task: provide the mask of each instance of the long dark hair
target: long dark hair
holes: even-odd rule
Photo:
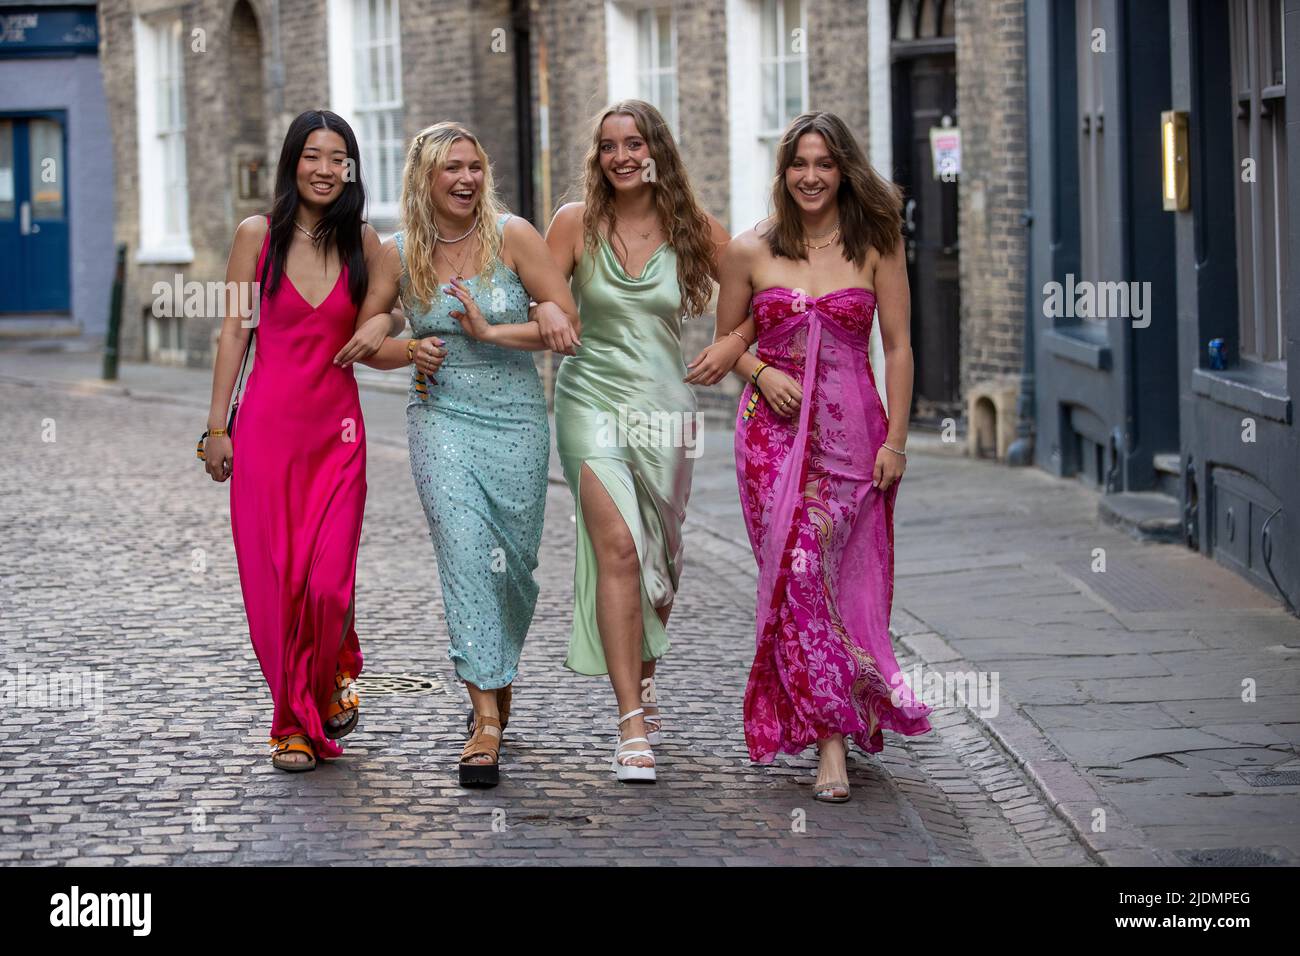
[[[784,175],[795,160],[800,137],[810,133],[820,134],[841,174],[838,196],[840,232],[844,257],[862,269],[871,247],[886,257],[894,251],[902,236],[902,200],[899,188],[879,175],[871,166],[846,124],[833,113],[820,111],[802,114],[794,119],[783,134],[777,149],[776,173],[772,184],[773,226],[766,236],[770,252],[777,257],[808,259],[805,238],[797,204],[789,194]]]
[[[365,194],[361,173],[361,161],[358,143],[350,126],[336,113],[326,110],[310,110],[297,115],[287,130],[277,166],[273,203],[270,215],[269,247],[261,278],[263,295],[274,295],[284,274],[284,266],[295,229],[296,214],[300,200],[297,183],[297,167],[309,135],[320,128],[338,133],[344,141],[351,168],[344,181],[341,194],[326,210],[317,228],[316,246],[328,248],[332,243],[348,272],[349,294],[353,304],[359,307],[365,296],[368,281],[363,244]]]

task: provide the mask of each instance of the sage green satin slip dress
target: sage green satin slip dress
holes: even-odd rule
[[[575,501],[577,533],[573,625],[565,665],[586,676],[608,673],[595,611],[597,564],[581,509],[580,476],[584,462],[608,492],[631,533],[639,560],[643,630],[642,660],[658,659],[670,648],[666,631],[655,610],[674,601],[683,564],[682,528],[699,444],[696,397],[688,383],[680,344],[683,321],[675,251],[666,242],[653,253],[639,277],[628,276],[606,239],[600,238],[595,254],[585,253],[579,259],[572,284],[580,309],[582,345],[577,354],[562,359],[555,386],[555,421],[559,458]]]

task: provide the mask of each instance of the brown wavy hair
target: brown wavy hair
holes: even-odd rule
[[[584,160],[584,183],[585,205],[583,216],[584,245],[589,255],[594,256],[602,227],[608,231],[612,241],[618,241],[614,231],[614,190],[600,166],[599,149],[603,122],[611,115],[631,116],[641,136],[645,139],[654,168],[654,200],[659,220],[677,257],[677,275],[684,315],[697,317],[707,310],[713,291],[712,271],[716,250],[708,218],[698,202],[673,137],[661,113],[651,104],[641,100],[629,99],[614,103],[597,115],[593,124],[592,141]]]
[[[823,110],[797,115],[783,134],[777,149],[777,167],[772,187],[773,223],[766,237],[772,256],[796,259],[808,259],[804,230],[798,205],[787,189],[784,175],[795,160],[800,137],[810,133],[820,133],[841,175],[841,182],[837,194],[840,234],[845,259],[862,268],[872,247],[887,256],[895,250],[902,234],[902,193],[898,186],[880,176],[872,167],[846,124],[835,114]]]
[[[401,224],[404,235],[404,280],[402,284],[402,306],[420,311],[428,309],[438,294],[440,281],[434,266],[434,255],[438,236],[434,216],[434,207],[431,178],[446,165],[448,155],[455,142],[464,139],[473,145],[484,170],[483,184],[478,197],[476,234],[479,240],[479,253],[475,268],[478,275],[489,276],[501,248],[502,234],[496,223],[503,210],[496,196],[490,161],[480,142],[466,127],[454,122],[440,122],[419,131],[407,151],[399,204]]]

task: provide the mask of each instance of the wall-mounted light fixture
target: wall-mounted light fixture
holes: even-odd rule
[[[1163,209],[1167,211],[1186,211],[1190,205],[1188,138],[1188,113],[1184,111],[1163,111],[1161,115],[1161,140]]]

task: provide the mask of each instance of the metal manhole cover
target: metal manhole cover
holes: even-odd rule
[[[1177,850],[1177,855],[1191,866],[1274,866],[1281,865],[1281,861],[1262,851],[1251,848],[1230,847],[1201,850]]]
[[[1300,786],[1300,770],[1259,770],[1255,771],[1239,771],[1239,775],[1250,785],[1254,787],[1269,787]]]
[[[439,693],[443,692],[442,684],[437,678],[424,676],[405,674],[364,674],[355,681],[359,695],[405,695]]]

